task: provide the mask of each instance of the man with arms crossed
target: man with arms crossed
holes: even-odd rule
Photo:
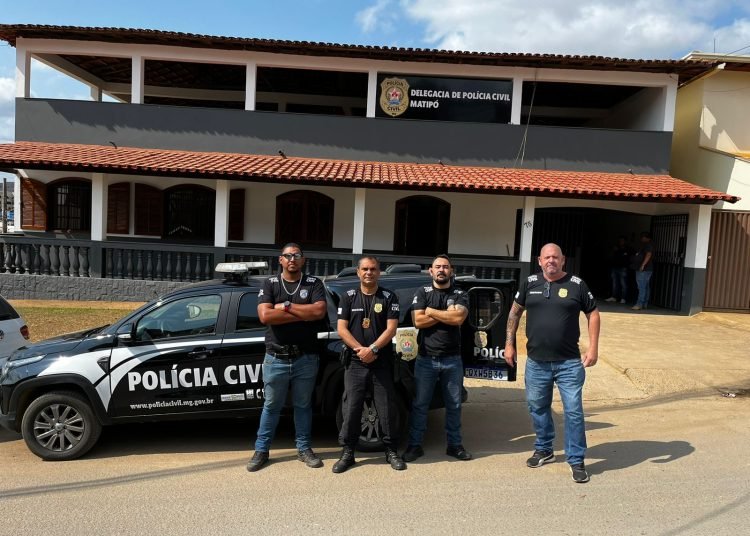
[[[473,456],[462,446],[461,423],[461,409],[464,373],[460,347],[461,341],[460,327],[468,315],[468,297],[464,291],[454,288],[452,284],[453,271],[450,259],[445,255],[437,255],[429,270],[433,280],[432,286],[419,288],[413,300],[413,325],[419,329],[418,340],[419,350],[414,369],[416,392],[412,407],[408,447],[404,454],[404,461],[412,461],[424,455],[422,443],[426,428],[427,414],[436,383],[440,381],[445,408],[445,428],[447,436],[447,447],[446,454],[463,461],[470,460]]]
[[[385,458],[394,470],[405,470],[406,465],[397,453],[398,442],[396,424],[394,417],[395,390],[393,380],[393,357],[392,338],[396,335],[399,319],[399,304],[396,294],[378,285],[380,271],[378,258],[371,256],[363,256],[358,260],[357,274],[360,280],[359,288],[352,289],[343,295],[338,310],[337,332],[344,344],[353,351],[352,358],[344,373],[345,397],[343,421],[339,439],[343,447],[341,458],[332,467],[333,473],[342,473],[355,464],[354,450],[360,434],[363,405],[369,382],[373,382],[375,404],[383,432],[382,440],[385,447]]]
[[[311,449],[312,397],[318,371],[319,355],[317,334],[326,311],[325,291],[321,280],[302,273],[305,259],[300,246],[294,243],[290,243],[283,247],[279,261],[282,268],[281,274],[266,279],[258,298],[258,313],[261,322],[266,325],[266,353],[262,367],[264,386],[264,403],[253,456],[246,468],[251,472],[257,471],[268,462],[270,447],[288,391],[291,386],[298,459],[309,467],[318,468],[323,466],[323,462]]]
[[[584,462],[586,447],[585,426],[582,402],[582,392],[585,379],[585,368],[595,365],[598,359],[598,344],[600,325],[600,316],[593,296],[586,284],[580,278],[563,272],[565,258],[559,246],[549,243],[542,248],[538,261],[543,273],[529,276],[517,293],[509,315],[504,355],[507,363],[513,367],[517,359],[516,334],[523,311],[527,310],[526,334],[528,339],[525,378],[527,402],[536,436],[533,455],[527,460],[527,467],[536,468],[555,460],[553,445],[555,434],[551,408],[554,383],[558,386],[564,410],[564,442],[567,461],[571,467],[573,480],[578,483],[588,482],[589,478]],[[579,316],[582,311],[588,319],[589,348],[582,358],[578,345],[580,335]]]

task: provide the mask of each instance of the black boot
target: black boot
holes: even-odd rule
[[[356,462],[354,455],[354,450],[349,447],[344,447],[340,459],[333,465],[332,470],[333,473],[343,473],[355,464]]]
[[[405,470],[407,467],[406,463],[404,462],[395,450],[390,448],[385,448],[385,454],[386,462],[389,463],[394,470]]]

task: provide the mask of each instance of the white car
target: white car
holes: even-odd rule
[[[29,330],[25,322],[16,311],[5,299],[0,296],[0,358],[9,356],[13,351],[26,345],[29,338]]]

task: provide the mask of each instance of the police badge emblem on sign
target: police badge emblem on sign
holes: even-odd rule
[[[487,332],[479,330],[475,332],[474,339],[475,346],[482,348],[487,348],[488,339]]]
[[[394,118],[404,113],[409,108],[409,85],[406,80],[398,78],[386,78],[381,83],[381,95],[379,101],[382,111]]]
[[[417,333],[416,329],[410,328],[405,328],[403,329],[399,329],[395,338],[396,340],[396,350],[401,353],[401,358],[407,362],[416,358],[418,352],[417,337]]]

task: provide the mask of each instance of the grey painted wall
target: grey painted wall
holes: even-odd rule
[[[682,298],[680,314],[693,315],[702,311],[704,299],[707,273],[706,269],[691,268],[685,267],[684,272]]]
[[[434,163],[440,160],[447,164],[514,168],[526,127],[516,125],[363,118],[233,110],[42,99],[16,99],[16,140],[65,143],[106,144],[111,141],[120,146],[275,155],[280,149],[290,156],[362,160]],[[531,126],[528,131],[522,168],[610,172],[667,173],[669,166],[672,133],[661,132]]]

